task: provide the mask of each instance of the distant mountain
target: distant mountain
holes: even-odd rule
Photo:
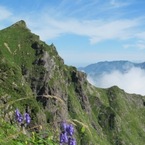
[[[100,75],[104,73],[109,73],[113,71],[117,71],[116,70],[121,72],[124,73],[128,72],[131,68],[135,67],[143,69],[145,69],[145,62],[141,63],[135,63],[128,61],[102,61],[104,62],[100,62],[92,64],[91,64],[85,67],[82,67],[78,68],[78,70],[83,71],[89,75]]]
[[[135,63],[128,61],[103,61],[105,62],[100,62],[93,64],[91,64],[85,67],[77,68],[81,71],[85,72],[87,75],[88,81],[97,87],[104,88],[108,88],[112,86],[116,85],[124,90],[129,93],[135,93],[145,95],[144,87],[145,85],[145,62],[141,63]]]

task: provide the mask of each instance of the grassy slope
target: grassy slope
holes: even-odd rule
[[[42,57],[41,55],[35,56],[36,51],[32,48],[32,44],[36,42],[43,46],[44,50],[48,52],[49,56],[51,56],[55,67],[51,71],[51,76],[48,82],[48,87],[56,92],[61,93],[62,95],[66,94],[66,98],[60,97],[64,100],[65,104],[66,112],[61,111],[66,114],[66,119],[70,120],[75,122],[77,131],[76,134],[78,144],[87,145],[119,145],[124,144],[143,145],[145,141],[144,125],[145,115],[145,109],[143,104],[144,100],[144,97],[135,95],[128,94],[121,90],[117,87],[113,87],[109,89],[98,89],[92,86],[83,78],[84,74],[80,73],[73,67],[65,66],[55,50],[55,47],[52,45],[46,45],[44,42],[40,41],[38,36],[33,34],[28,30],[23,22],[21,22],[1,31],[0,32],[0,96],[7,102],[21,98],[28,98],[21,101],[13,103],[12,108],[6,109],[5,105],[1,110],[1,112],[8,111],[13,110],[17,107],[24,111],[26,105],[29,105],[33,111],[32,115],[34,124],[39,122],[39,117],[35,117],[42,111],[46,113],[45,118],[54,120],[51,113],[47,110],[42,108],[41,104],[37,102],[30,86],[30,77],[24,77],[22,70],[23,66],[29,70],[29,76],[39,76],[46,72],[46,70],[43,66],[39,65],[33,65],[35,60]],[[40,88],[43,86],[42,81],[38,81],[39,86],[37,87]],[[61,110],[62,105],[56,104],[56,107]],[[5,125],[0,131],[1,132],[5,131]],[[84,129],[82,128],[83,124],[88,127]],[[48,125],[47,125],[48,129],[52,128]],[[3,105],[2,100],[0,103]]]

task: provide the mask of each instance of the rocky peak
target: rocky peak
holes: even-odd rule
[[[11,27],[19,27],[23,28],[28,29],[25,21],[23,20],[21,20],[17,22],[12,25]]]

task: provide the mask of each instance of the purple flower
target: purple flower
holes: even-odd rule
[[[73,138],[69,138],[68,145],[76,145],[76,140]]]
[[[62,122],[61,125],[61,130],[65,132],[67,130],[68,126],[69,125],[65,122]]]
[[[60,135],[60,143],[68,143],[68,137],[66,132],[62,133]]]
[[[18,109],[16,109],[15,112],[16,116],[19,116],[20,113]]]
[[[24,116],[24,120],[25,120],[27,124],[29,124],[31,120],[30,115],[27,113],[25,113]]]
[[[61,131],[60,136],[60,145],[65,145],[63,144],[72,145],[76,145],[76,141],[73,137],[74,132],[74,128],[72,124],[69,124],[64,121],[63,121],[60,126]]]
[[[15,117],[18,122],[21,123],[23,121],[23,117],[17,108],[15,112]]]
[[[74,128],[72,124],[71,124],[67,127],[67,131],[70,136],[72,136],[74,133]]]
[[[23,120],[23,117],[20,113],[20,115],[17,119],[17,120],[20,124]]]

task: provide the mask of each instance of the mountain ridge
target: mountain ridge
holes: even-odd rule
[[[120,60],[122,61],[117,60],[119,61],[108,61],[100,62],[93,64],[91,64],[83,68],[79,68],[77,69],[84,72],[87,74],[87,78],[91,83],[97,87],[106,88],[108,88],[114,85],[116,85],[125,90],[126,92],[140,94],[144,95],[145,93],[143,88],[144,84],[145,77],[145,62],[137,63],[135,63],[130,61]]]
[[[0,141],[5,143],[5,136],[8,136],[7,144],[17,144],[19,141],[22,145],[26,141],[30,144],[31,132],[33,137],[34,132],[39,135],[38,138],[41,137],[45,142],[48,135],[48,139],[52,138],[53,144],[57,145],[59,144],[60,122],[65,121],[73,123],[75,128],[75,137],[77,141],[77,145],[127,145],[131,143],[136,145],[140,145],[145,142],[144,127],[145,129],[144,122],[145,119],[144,115],[145,111],[144,107],[145,97],[140,95],[130,94],[127,93],[116,86],[111,87],[107,89],[96,88],[87,81],[86,74],[77,70],[75,67],[65,65],[63,60],[59,55],[54,44],[49,45],[39,39],[39,36],[31,33],[23,21],[20,22],[0,31],[0,100],[0,105],[4,106],[7,105],[7,107],[3,107],[1,111],[4,115],[0,119],[2,126],[0,129],[1,136],[0,137]],[[15,123],[14,114],[14,109],[19,108],[21,112],[25,112],[27,110],[30,114],[32,120],[29,126],[25,128],[27,133],[24,135],[20,134],[21,127]],[[7,125],[8,124],[15,126],[14,130]],[[14,134],[19,134],[19,136],[12,136],[11,133]],[[7,126],[3,125],[5,120]],[[37,127],[41,125],[41,128]]]
[[[79,67],[78,70],[81,70],[87,73],[93,72],[93,71],[98,72],[109,71],[109,73],[111,69],[122,71],[120,68],[124,69],[126,71],[131,68],[134,67],[138,67],[142,69],[145,69],[145,62],[137,63],[125,60],[119,60],[117,61],[103,61],[96,63],[88,65],[85,67]],[[101,67],[105,68],[103,69],[105,70],[101,70]]]

